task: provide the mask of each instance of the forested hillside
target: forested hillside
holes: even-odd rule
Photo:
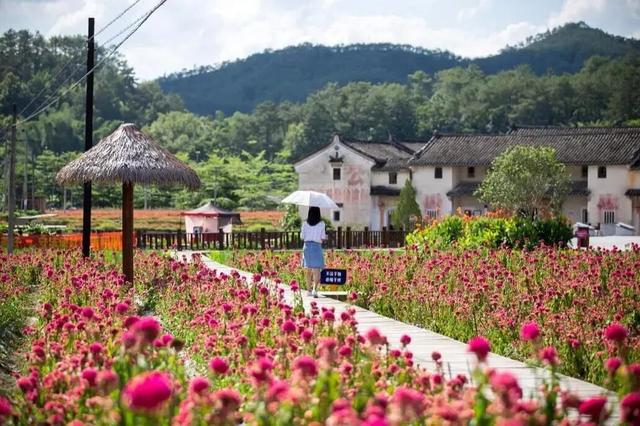
[[[601,56],[590,57],[576,73],[538,75],[527,65],[494,73],[486,73],[475,63],[431,73],[421,70],[407,75],[398,83],[349,82],[345,84],[328,83],[299,102],[261,102],[249,113],[198,115],[186,110],[178,96],[164,94],[155,82],[137,82],[134,73],[122,58],[110,59],[96,73],[95,140],[116,128],[122,121],[133,122],[155,137],[165,147],[193,165],[201,176],[205,186],[195,194],[180,190],[153,188],[146,192],[149,207],[194,207],[208,198],[227,208],[263,209],[276,207],[278,198],[294,188],[296,180],[292,165],[295,160],[327,143],[334,132],[361,139],[414,138],[428,139],[434,130],[462,132],[503,132],[511,123],[545,125],[591,125],[640,124],[640,55],[631,53],[613,59]],[[47,90],[32,106],[28,104],[43,88],[68,87],[82,72],[83,41],[81,37],[45,39],[39,35],[26,32],[6,32],[0,40],[0,136],[6,128],[11,103],[16,102],[22,119],[29,116],[51,92]],[[27,195],[46,196],[51,206],[61,207],[64,189],[55,185],[54,176],[61,166],[81,150],[84,131],[84,90],[81,84],[42,114],[20,125],[18,135],[18,201],[25,197],[22,190],[26,168]],[[120,201],[119,188],[95,186],[94,197],[95,206],[116,206]],[[68,188],[68,205],[80,206],[81,188]],[[69,72],[56,76],[58,70],[69,58],[73,58]],[[143,206],[142,188],[137,188],[136,205]],[[2,155],[6,146],[3,136]]]
[[[550,72],[555,74],[574,73],[581,69],[586,59],[596,55],[613,58],[640,52],[640,41],[611,35],[582,23],[566,25],[530,38],[515,46],[508,46],[501,53],[484,58],[468,59],[458,57],[449,52],[428,50],[406,45],[380,44],[360,44],[332,47],[307,44],[254,54],[244,59],[222,64],[216,67],[202,67],[178,73],[159,79],[160,86],[167,92],[180,94],[189,110],[199,114],[213,114],[218,110],[228,114],[236,111],[249,112],[260,102],[303,101],[310,94],[330,82],[344,84],[354,81],[401,83],[406,82],[406,76],[418,70],[432,74],[439,71],[457,66],[477,65],[484,73],[492,74],[527,64],[535,74],[540,75]]]

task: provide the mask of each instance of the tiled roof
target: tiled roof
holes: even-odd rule
[[[384,171],[391,171],[395,170],[408,169],[408,160],[415,154],[415,149],[424,145],[427,141],[419,142],[409,142],[405,143],[393,140],[381,142],[382,141],[366,141],[340,138],[340,141],[351,148],[376,162],[374,169]]]
[[[558,160],[566,164],[603,165],[625,164],[633,165],[640,160],[640,128],[523,128],[504,135],[448,134],[434,136],[424,148],[410,160],[410,165],[435,165],[458,166],[488,165],[510,146],[520,145],[549,146],[555,148]]]

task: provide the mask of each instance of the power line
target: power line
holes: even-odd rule
[[[135,25],[144,18],[145,14],[143,14],[120,31],[106,41],[102,43],[103,46],[107,46],[110,43]]]
[[[119,14],[100,29],[93,35],[93,39],[94,38],[100,34],[119,19],[131,9],[137,5],[141,0],[136,0],[136,1],[126,8]]]
[[[89,71],[86,73],[78,80],[52,100],[42,107],[27,117],[18,122],[17,125],[20,125],[39,115],[46,110],[57,101],[76,87],[85,80],[88,75],[94,72],[94,70],[107,60],[110,57],[144,24],[154,12],[167,2],[167,0],[161,0],[148,12],[147,12],[133,30],[127,34],[125,38],[122,40],[106,55]]]
[[[125,15],[130,10],[142,0],[136,0],[105,25],[95,34],[90,38],[94,38],[101,33]],[[48,102],[55,93],[70,80],[74,77],[74,75],[79,68],[81,64],[76,64],[73,70],[68,75],[66,79],[56,87],[56,89],[40,105],[36,110]],[[58,77],[78,58],[71,57],[62,65],[50,80],[55,82]],[[42,88],[19,113],[21,116],[48,88],[46,83]],[[122,34],[140,20],[141,20],[144,15],[138,18],[138,19],[104,43],[106,45]]]

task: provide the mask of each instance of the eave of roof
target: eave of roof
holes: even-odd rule
[[[370,190],[370,195],[374,195],[381,196],[379,195],[390,196],[399,196],[401,190],[397,188],[393,188],[385,186],[372,186]]]

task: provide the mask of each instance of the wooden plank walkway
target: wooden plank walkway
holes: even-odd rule
[[[445,374],[454,376],[458,374],[469,375],[475,356],[467,352],[467,344],[434,332],[395,320],[338,300],[323,296],[321,291],[319,298],[312,298],[303,291],[302,296],[305,310],[309,310],[312,300],[317,303],[318,308],[335,308],[337,318],[343,310],[355,307],[359,333],[363,333],[374,327],[386,336],[392,348],[400,348],[400,337],[405,334],[411,337],[409,348],[414,355],[414,361],[419,365],[433,371],[436,365],[431,358],[432,352],[437,351],[443,356]],[[517,377],[525,398],[537,393],[545,373],[543,369],[531,367],[522,362],[492,353],[489,354],[488,361],[490,366],[497,370],[508,370]],[[561,376],[561,388],[575,392],[582,398],[597,395],[607,394],[614,413],[609,422],[613,423],[618,418],[618,401],[616,395],[599,386],[572,377]],[[218,272],[228,274],[235,270],[250,283],[254,274],[223,265],[202,255],[202,259],[206,266]],[[280,284],[284,291],[284,296],[288,303],[292,303],[293,293],[287,285]],[[193,252],[180,252],[189,261]]]

